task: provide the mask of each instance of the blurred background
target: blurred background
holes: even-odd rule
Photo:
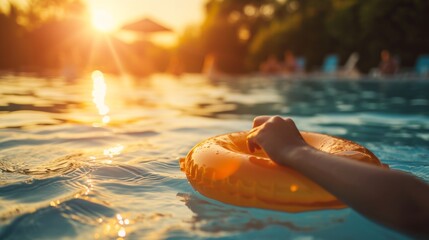
[[[179,159],[184,158],[194,145],[206,138],[224,133],[249,130],[254,117],[260,115],[279,115],[293,117],[301,130],[323,133],[354,141],[366,147],[392,168],[408,172],[429,183],[429,31],[429,0],[93,0],[0,0],[0,239],[295,239],[409,239],[366,219],[352,209],[288,213],[236,207],[204,197],[193,189],[179,165]]]
[[[267,58],[275,56],[281,62],[286,52],[291,52],[306,63],[301,65],[304,71],[313,71],[319,68],[328,55],[335,54],[339,65],[345,64],[353,53],[357,53],[360,60],[356,62],[356,69],[365,74],[380,63],[380,51],[388,50],[403,68],[412,68],[420,55],[429,52],[429,33],[426,26],[429,21],[429,2],[425,0],[276,0],[233,0],[137,1],[57,0],[0,0],[0,69],[18,72],[62,73],[69,79],[96,69],[110,73],[125,73],[142,76],[157,72],[180,74],[184,72],[202,72],[207,64],[216,66],[217,71],[229,74],[239,74],[256,72]]]

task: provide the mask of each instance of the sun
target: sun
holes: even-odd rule
[[[103,9],[99,9],[92,11],[92,24],[94,28],[98,31],[105,33],[109,33],[114,31],[115,29],[115,23],[113,18],[111,14],[107,11]]]

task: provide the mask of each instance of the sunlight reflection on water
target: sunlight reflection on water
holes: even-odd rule
[[[92,97],[93,95],[93,101],[96,106],[98,110],[98,112],[101,116],[102,117],[101,122],[104,124],[108,124],[110,121],[110,117],[108,116],[109,110],[109,108],[105,103],[106,94],[107,90],[107,86],[104,80],[104,77],[102,72],[97,70],[92,72],[93,86]],[[100,124],[94,123],[94,126],[100,126]]]
[[[350,209],[292,214],[234,207],[205,198],[193,190],[179,168],[178,159],[185,156],[196,143],[208,137],[229,132],[247,130],[251,125],[252,116],[263,114],[280,114],[294,117],[302,130],[322,132],[353,140],[365,145],[393,168],[409,171],[429,182],[428,150],[429,122],[428,82],[345,81],[293,80],[266,78],[261,77],[211,80],[198,75],[186,75],[180,78],[167,75],[158,75],[145,79],[120,78],[94,71],[92,75],[72,83],[58,79],[8,75],[0,77],[0,219],[0,239],[121,238],[127,239],[188,238],[237,238],[241,239],[286,238],[330,239],[334,238],[359,239],[386,239],[402,237],[363,218]]]

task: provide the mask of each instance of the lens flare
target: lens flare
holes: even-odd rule
[[[111,32],[115,29],[115,25],[114,20],[111,14],[108,12],[102,9],[97,9],[92,12],[92,24],[95,29],[101,32],[106,33]]]

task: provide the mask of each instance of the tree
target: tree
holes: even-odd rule
[[[10,2],[7,14],[0,11],[0,57],[0,68],[16,68],[16,66],[20,65],[23,53],[22,50],[23,45],[22,38],[24,31],[23,27],[18,24],[18,19],[20,12],[18,8]]]
[[[389,1],[377,0],[268,0],[261,1],[247,0],[209,0],[206,7],[207,16],[202,26],[201,40],[204,44],[203,50],[205,54],[216,53],[224,70],[231,72],[239,70],[255,70],[259,64],[270,54],[276,54],[279,59],[287,49],[297,54],[306,57],[309,67],[320,66],[325,55],[333,53],[338,54],[344,62],[352,52],[357,52],[361,55],[358,65],[362,71],[367,71],[378,64],[380,50],[387,49],[400,57],[402,65],[412,66],[418,55],[429,52],[429,33],[426,26],[429,21],[429,2],[425,0],[393,0]]]

